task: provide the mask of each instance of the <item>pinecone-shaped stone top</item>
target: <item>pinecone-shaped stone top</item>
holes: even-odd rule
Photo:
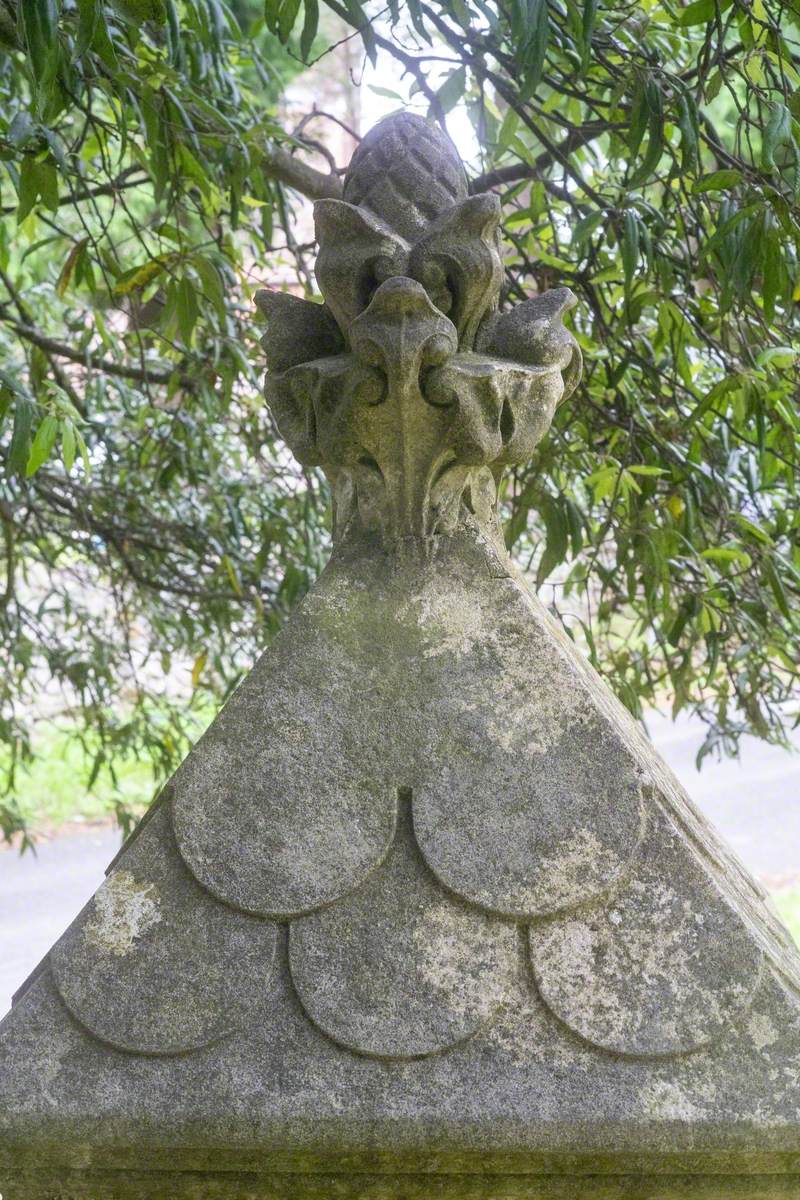
[[[413,114],[404,112],[385,119],[374,126],[361,142],[352,159],[344,179],[344,200],[350,204],[368,210],[407,240],[413,241],[422,236],[428,226],[450,208],[464,201],[468,196],[467,178],[458,152],[448,137],[435,125]]]

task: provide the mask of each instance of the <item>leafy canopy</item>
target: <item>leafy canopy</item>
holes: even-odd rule
[[[442,122],[465,110],[476,133],[473,190],[497,189],[504,198],[508,297],[567,283],[579,298],[574,324],[586,361],[585,383],[563,409],[535,461],[509,478],[504,500],[508,545],[633,713],[665,695],[708,721],[707,747],[733,749],[743,730],[779,741],[797,706],[800,563],[797,510],[800,190],[799,0],[660,0],[602,5],[590,0],[391,0],[386,8],[345,0],[237,0],[4,0],[0,6],[0,416],[0,532],[2,540],[0,723],[7,798],[1,810],[7,833],[20,821],[15,805],[36,720],[65,718],[93,762],[91,782],[125,756],[151,760],[159,777],[172,770],[192,729],[227,692],[321,567],[329,539],[322,483],[292,464],[260,399],[261,356],[251,294],[261,284],[314,295],[307,198],[339,193],[342,167],[327,145],[343,114],[310,112],[291,125],[277,116],[285,84],[308,64],[311,88],[344,45],[368,56],[409,101]]]

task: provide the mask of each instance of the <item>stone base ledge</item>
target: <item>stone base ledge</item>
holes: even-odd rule
[[[482,1175],[434,1175],[292,1174],[270,1175],[234,1172],[84,1171],[23,1170],[19,1172],[0,1170],[0,1194],[3,1200],[167,1200],[291,1200],[796,1200],[800,1194],[800,1174],[724,1175]]]

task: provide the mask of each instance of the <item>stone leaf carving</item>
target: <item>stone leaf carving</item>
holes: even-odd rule
[[[324,305],[315,304],[287,293],[262,290],[255,295],[256,305],[269,322],[269,332],[262,340],[269,372],[281,373],[301,362],[336,354],[344,348],[344,341],[338,325]]]
[[[497,308],[503,274],[499,240],[500,201],[492,194],[468,196],[462,165],[449,139],[422,119],[402,113],[379,124],[362,142],[345,177],[344,200],[320,200],[314,208],[318,241],[317,278],[326,304],[316,315],[298,300],[280,310],[272,297],[261,302],[277,342],[272,349],[269,328],[266,395],[283,436],[303,463],[322,466],[332,484],[335,536],[359,529],[380,534],[386,544],[454,531],[463,521],[477,523],[489,537],[499,540],[493,491],[503,467],[526,459],[547,430],[557,406],[576,386],[580,373],[580,352],[561,320],[574,301],[568,289],[558,289],[498,316]],[[306,345],[302,362],[295,349]]]
[[[435,306],[447,315],[457,328],[459,349],[472,350],[479,325],[487,313],[496,307],[503,275],[499,241],[500,202],[494,194],[475,195],[442,215],[414,246],[409,257],[409,274],[424,286]]]
[[[371,213],[338,200],[324,200],[316,202],[314,210],[316,232],[319,248],[316,266],[316,276],[322,293],[345,338],[349,339],[350,325],[368,305],[378,287],[390,277],[404,275],[410,247],[392,229]]]

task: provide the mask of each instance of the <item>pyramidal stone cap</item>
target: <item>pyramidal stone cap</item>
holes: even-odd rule
[[[228,1200],[573,1200],[800,1197],[800,956],[765,896],[697,811],[634,723],[509,564],[497,525],[497,490],[504,468],[527,459],[581,374],[580,350],[561,320],[575,302],[564,288],[498,311],[502,270],[496,196],[469,195],[459,156],[439,129],[405,112],[381,123],[363,140],[345,179],[343,199],[317,203],[319,304],[268,291],[257,298],[266,319],[267,397],[283,435],[302,463],[324,469],[333,494],[335,549],[321,578],[188,757],[109,869],[107,880],[22,989],[0,1030],[0,1190],[6,1200]]]

